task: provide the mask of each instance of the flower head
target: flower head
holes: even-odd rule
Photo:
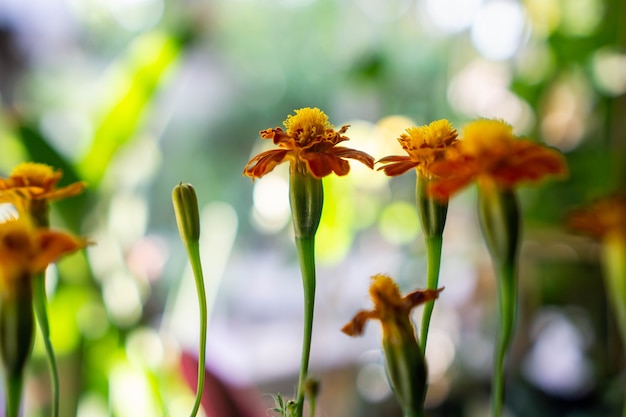
[[[430,192],[433,196],[441,198],[449,197],[475,180],[482,182],[491,182],[504,189],[510,189],[523,182],[536,182],[549,175],[566,175],[567,167],[563,154],[555,150],[514,136],[510,125],[500,120],[479,119],[471,123],[465,128],[463,137],[458,146],[446,154],[446,158],[434,164],[430,170],[439,177],[430,188]]]
[[[73,196],[82,192],[85,187],[85,182],[76,182],[65,187],[57,188],[58,183],[62,177],[62,172],[54,169],[46,164],[27,162],[19,164],[15,167],[8,178],[0,178],[0,200],[6,198],[7,191],[14,190],[27,195],[30,199],[37,200],[46,200],[51,201]]]
[[[252,178],[260,178],[272,170],[279,164],[287,160],[291,163],[292,169],[297,169],[300,163],[304,165],[307,171],[316,178],[322,178],[333,172],[340,176],[347,175],[350,169],[349,163],[343,158],[355,159],[373,169],[373,157],[363,152],[344,147],[335,146],[339,143],[350,139],[343,135],[348,129],[347,125],[336,131],[333,125],[329,123],[327,115],[317,108],[303,108],[296,111],[283,122],[286,131],[278,127],[274,129],[267,129],[260,132],[262,139],[271,139],[278,148],[260,153],[251,159],[244,168],[243,174]]]
[[[571,228],[601,239],[613,237],[619,237],[626,240],[626,193],[600,199],[596,201],[587,207],[581,208],[572,212],[568,218],[568,223]]]
[[[428,125],[408,128],[398,139],[399,142],[408,155],[398,156],[389,156],[381,159],[378,162],[386,165],[378,169],[383,170],[387,176],[396,176],[404,173],[413,168],[417,169],[418,173],[428,178],[434,177],[429,167],[434,163],[441,160],[444,156],[447,149],[456,145],[457,141],[457,134],[448,120],[443,119],[432,122]]]
[[[0,298],[10,297],[16,290],[15,285],[27,285],[22,280],[28,280],[37,273],[41,272],[51,263],[56,261],[62,256],[73,252],[86,246],[88,242],[84,240],[66,233],[51,230],[43,228],[37,228],[27,216],[20,217],[0,223]]]
[[[372,301],[374,305],[374,309],[369,311],[361,311],[347,324],[342,329],[343,332],[351,336],[357,336],[363,333],[365,323],[370,319],[375,319],[380,321],[383,327],[383,338],[387,337],[396,338],[399,329],[401,334],[407,330],[411,336],[414,333],[410,324],[410,314],[413,308],[428,301],[434,300],[443,289],[427,290],[417,290],[410,293],[403,297],[396,283],[387,275],[379,274],[372,277],[372,281],[369,292]]]

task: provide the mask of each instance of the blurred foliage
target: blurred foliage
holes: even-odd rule
[[[270,242],[292,259],[288,222],[269,233],[252,220],[254,185],[240,175],[246,160],[261,146],[257,131],[278,125],[295,107],[317,106],[325,110],[336,125],[353,122],[354,147],[359,148],[359,137],[384,137],[394,143],[394,136],[382,134],[381,118],[399,114],[418,124],[446,117],[460,127],[477,116],[504,117],[505,105],[467,110],[455,94],[462,73],[474,65],[490,69],[485,78],[471,79],[470,99],[488,101],[486,89],[499,85],[529,117],[511,123],[525,135],[563,149],[570,167],[569,179],[521,191],[528,237],[544,249],[569,238],[561,223],[570,208],[626,186],[626,82],[623,77],[626,57],[625,1],[617,0],[527,0],[520,3],[528,20],[516,54],[499,61],[480,57],[469,27],[450,33],[438,27],[427,13],[427,0],[385,2],[316,0],[143,2],[145,9],[133,9],[132,2],[92,2],[50,2],[58,9],[0,5],[0,96],[2,100],[0,170],[5,175],[20,160],[44,162],[64,170],[63,184],[87,179],[88,193],[54,206],[53,223],[83,233],[97,241],[92,250],[59,264],[56,285],[51,285],[50,308],[54,344],[61,359],[63,416],[136,415],[139,407],[182,416],[193,399],[177,369],[180,346],[167,337],[155,344],[152,337],[166,329],[169,309],[180,291],[185,261],[176,236],[170,196],[172,186],[182,180],[195,184],[201,206],[211,201],[224,201],[234,209],[240,221],[232,259],[241,259]],[[569,397],[548,393],[517,371],[511,375],[511,407],[518,416],[615,416],[623,399],[624,347],[619,345],[604,301],[593,243],[575,241],[572,257],[549,258],[550,250],[526,253],[530,273],[523,278],[528,302],[519,333],[529,334],[532,318],[546,307],[583,309],[596,334],[587,353],[593,364],[595,382],[590,390]],[[419,231],[414,218],[412,178],[399,178],[374,186],[370,176],[327,180],[327,200],[318,243],[320,258],[331,268],[346,262],[355,251],[382,247],[365,244],[378,238],[408,259],[421,255],[410,240]],[[476,398],[488,397],[488,376],[472,374],[471,367],[459,359],[446,395],[431,411],[433,416],[481,416]],[[359,400],[353,415],[365,417],[394,407],[388,402],[370,406]],[[44,394],[28,404],[27,416],[45,415],[48,400]],[[42,350],[36,347],[37,382],[46,385]],[[396,266],[406,283],[412,260]],[[472,208],[471,192],[451,203]],[[223,292],[233,310],[238,289]],[[143,388],[135,405],[123,393]],[[137,344],[146,343],[143,360],[137,359]],[[522,353],[513,353],[514,364],[521,367]],[[383,157],[389,148],[377,147],[375,157]]]

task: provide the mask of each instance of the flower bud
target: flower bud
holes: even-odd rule
[[[172,199],[178,228],[181,238],[186,244],[190,242],[198,242],[200,234],[200,225],[197,196],[194,189],[191,184],[181,182],[172,190]]]

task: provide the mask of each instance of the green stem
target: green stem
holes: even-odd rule
[[[53,400],[53,408],[52,413],[53,417],[58,417],[59,413],[59,400],[60,396],[59,389],[59,377],[56,359],[50,336],[50,330],[47,309],[47,301],[45,289],[45,272],[37,274],[34,278],[34,310],[41,333],[50,369],[51,377]]]
[[[502,415],[504,399],[504,372],[506,356],[514,332],[517,304],[517,259],[519,247],[521,217],[517,198],[513,190],[501,189],[490,183],[484,183],[479,187],[478,200],[478,211],[481,229],[490,253],[496,276],[498,312],[499,319],[494,356],[492,399],[492,417],[498,417]]]
[[[7,395],[6,402],[6,417],[18,417],[19,415],[23,385],[23,374],[17,374],[9,377],[6,380],[7,387],[6,388]]]
[[[605,286],[607,293],[607,298],[613,310],[620,333],[623,345],[626,349],[626,238],[619,236],[605,239],[602,248],[602,262],[604,270]],[[626,401],[623,407],[622,417],[626,417]]]
[[[303,279],[304,299],[304,328],[302,352],[300,371],[298,384],[296,410],[296,416],[299,417],[303,416],[304,398],[304,385],[307,379],[311,345],[316,282],[315,259],[315,255],[314,251],[315,239],[313,235],[308,237],[296,237],[295,241]]]
[[[498,308],[499,314],[499,320],[494,357],[492,400],[492,414],[494,417],[502,415],[504,398],[505,372],[505,365],[506,355],[512,339],[515,322],[517,306],[517,288],[516,269],[514,265],[509,264],[507,265],[500,265],[497,269]]]
[[[428,193],[428,189],[431,183],[431,180],[418,173],[416,185],[416,200],[421,226],[424,233],[428,264],[427,268],[427,289],[435,289],[438,287],[441,259],[443,236],[447,214],[448,204],[448,200],[437,200],[430,197]],[[423,354],[426,350],[428,332],[435,301],[426,302],[424,309],[422,319],[419,344]]]
[[[199,410],[201,403],[204,385],[206,360],[207,315],[208,317],[206,295],[198,241],[196,240],[187,242],[187,248],[192,269],[194,274],[200,314],[200,330],[199,349],[198,372],[196,395],[194,406],[190,416],[195,417]]]
[[[439,236],[429,237],[425,237],[428,264],[427,269],[427,289],[436,289],[438,285],[440,269],[443,238],[440,234]],[[430,322],[435,302],[434,300],[426,303],[424,307],[420,335],[420,347],[423,354],[425,354]]]

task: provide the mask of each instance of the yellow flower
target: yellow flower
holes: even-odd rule
[[[350,139],[343,135],[348,129],[347,125],[335,132],[333,125],[329,123],[327,115],[317,108],[303,108],[296,111],[283,122],[286,131],[278,127],[274,129],[267,129],[260,132],[262,139],[271,139],[279,148],[260,153],[251,159],[244,168],[243,174],[252,178],[260,178],[272,170],[279,164],[287,160],[291,163],[292,169],[297,169],[302,164],[306,165],[306,170],[316,178],[322,178],[334,172],[339,176],[347,175],[350,169],[349,163],[344,158],[355,159],[373,169],[373,157],[363,152],[344,147],[335,146],[339,143]]]
[[[572,228],[588,234],[594,237],[602,239],[611,238],[617,238],[626,239],[626,194],[621,194],[597,200],[587,207],[576,210],[571,213],[568,218],[568,225]]]
[[[26,162],[15,167],[8,178],[0,178],[0,202],[6,202],[15,204],[19,206],[23,206],[26,200],[35,200],[48,202],[80,194],[84,189],[86,185],[84,182],[76,182],[65,187],[57,188],[58,183],[62,177],[62,173],[60,170],[54,171],[53,168],[45,164],[38,163]]]
[[[28,216],[20,216],[20,217],[0,223],[0,298],[11,298],[17,291],[16,286],[31,285],[24,280],[29,280],[36,274],[45,270],[48,265],[63,256],[86,246],[87,242],[82,239],[66,233],[37,227],[32,223]]]
[[[567,175],[567,167],[564,156],[556,150],[514,136],[510,125],[500,120],[479,119],[471,123],[465,128],[463,138],[456,147],[446,154],[446,158],[432,165],[431,170],[438,177],[428,190],[434,197],[446,198],[460,190],[475,180],[485,183],[492,183],[503,189],[510,189],[522,182],[535,182],[549,175]]]
[[[428,125],[408,128],[405,133],[400,136],[398,140],[402,147],[408,154],[408,156],[390,156],[380,159],[377,163],[388,164],[378,169],[384,171],[386,175],[391,176],[400,175],[415,167],[420,174],[427,178],[431,178],[434,176],[429,167],[435,162],[439,161],[443,158],[447,149],[456,145],[457,141],[457,134],[448,120],[443,119],[432,122]]]

